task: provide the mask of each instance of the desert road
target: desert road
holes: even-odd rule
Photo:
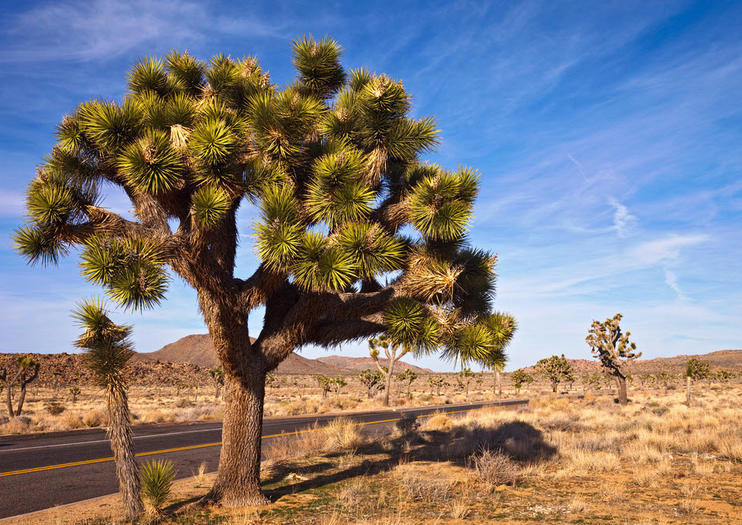
[[[0,495],[0,519],[117,492],[118,488],[110,446],[103,429],[85,430],[21,436],[0,436]],[[194,476],[202,462],[206,462],[208,472],[216,470],[220,448],[221,423],[206,423],[141,425],[134,428],[135,449],[140,461],[164,457],[174,462],[178,478]],[[526,404],[527,400],[500,401],[354,413],[268,418],[264,420],[263,440],[281,439],[305,431],[316,423],[321,425],[341,415],[358,423],[366,431],[381,431],[405,417],[424,417],[437,412],[460,413],[488,406],[509,406]]]

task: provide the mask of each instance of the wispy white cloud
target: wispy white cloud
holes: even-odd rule
[[[123,2],[117,0],[67,1],[47,2],[5,20],[5,37],[16,43],[4,50],[0,62],[71,60],[84,61],[113,58],[141,48],[145,45],[159,44],[180,48],[200,43],[216,34],[244,34],[253,37],[285,37],[282,24],[276,25],[262,21],[252,15],[222,16],[207,3],[191,1],[162,0],[155,2],[144,0],[134,0]]]

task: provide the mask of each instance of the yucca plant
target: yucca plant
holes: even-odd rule
[[[173,463],[169,460],[159,459],[148,462],[141,467],[140,476],[141,491],[143,498],[148,504],[153,514],[160,515],[162,511],[162,508],[167,501],[171,493],[172,483],[175,477],[176,473]]]
[[[79,245],[83,275],[104,288],[115,302],[131,309],[148,309],[161,303],[173,273],[194,288],[225,377],[225,411],[220,461],[215,483],[206,500],[232,505],[264,503],[259,481],[265,375],[302,345],[332,345],[385,333],[393,342],[428,352],[441,350],[445,357],[465,362],[485,360],[502,351],[493,332],[500,322],[492,314],[495,256],[467,245],[466,234],[478,188],[478,174],[466,167],[450,171],[421,159],[438,144],[438,132],[432,117],[411,117],[412,98],[400,81],[362,69],[347,72],[340,63],[341,47],[333,41],[304,37],[293,44],[296,81],[285,87],[276,86],[256,59],[219,55],[205,63],[183,52],[139,61],[128,74],[128,92],[121,101],[94,100],[80,104],[58,126],[58,141],[28,189],[29,224],[16,232],[16,247],[30,262],[53,263]],[[237,212],[242,205],[257,207],[253,239],[261,264],[251,276],[234,273],[238,241]],[[101,190],[115,184],[130,198],[136,219],[125,218],[102,206]],[[264,306],[265,325],[252,343],[248,331],[248,314]]]
[[[139,493],[140,489],[137,464],[135,459],[128,401],[125,367],[134,353],[130,341],[131,327],[119,325],[110,320],[102,304],[95,300],[81,302],[73,312],[73,316],[85,330],[76,341],[76,346],[84,350],[84,362],[91,371],[97,384],[105,389],[109,424],[107,432],[114,457],[119,484],[128,519],[135,520],[143,513],[143,507]]]

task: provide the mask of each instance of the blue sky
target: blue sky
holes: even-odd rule
[[[586,358],[590,355],[584,339],[591,320],[620,312],[645,358],[742,347],[742,36],[742,4],[735,2],[352,2],[243,3],[90,0],[3,4],[0,8],[0,64],[5,74],[0,89],[0,316],[3,320],[1,352],[69,352],[77,330],[68,314],[77,299],[101,294],[80,277],[75,256],[49,269],[28,267],[11,249],[10,233],[23,222],[23,190],[54,141],[54,127],[80,100],[121,97],[127,70],[137,57],[184,48],[204,60],[219,52],[257,56],[279,84],[292,80],[290,40],[304,34],[331,35],[345,48],[345,67],[365,66],[401,79],[414,97],[416,115],[436,115],[443,142],[430,159],[452,169],[463,163],[481,171],[482,185],[471,236],[473,243],[500,254],[497,307],[515,315],[521,327],[509,351],[510,370],[555,353]],[[137,350],[150,352],[181,336],[205,330],[196,306],[195,294],[176,280],[163,307],[140,315],[119,314],[116,319],[134,323]],[[256,263],[249,238],[252,209],[241,212],[242,240],[238,270],[247,273]],[[363,344],[348,344],[340,350],[346,355],[368,355]],[[126,211],[125,201],[112,193],[105,202],[114,209]],[[453,366],[431,356],[423,364],[442,371]],[[325,349],[305,349],[302,354],[313,358],[327,353]],[[249,319],[254,333],[262,325],[260,314]]]

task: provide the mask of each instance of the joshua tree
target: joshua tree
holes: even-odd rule
[[[414,371],[410,369],[406,369],[405,371],[396,375],[397,380],[402,383],[406,383],[406,387],[407,395],[408,399],[412,399],[410,390],[411,388],[411,384],[419,377]]]
[[[641,352],[635,352],[636,344],[629,341],[630,332],[622,333],[620,323],[623,315],[619,313],[612,318],[608,318],[603,322],[594,320],[586,338],[586,341],[595,357],[599,358],[602,366],[607,373],[615,379],[618,387],[618,399],[620,404],[624,405],[628,403],[626,380],[627,376],[626,363],[641,356]]]
[[[525,384],[532,383],[535,379],[528,373],[522,369],[518,369],[512,373],[511,377],[516,393],[519,393],[521,388]]]
[[[0,368],[0,380],[5,384],[7,409],[9,414],[9,418],[21,416],[27,390],[27,385],[34,381],[38,376],[40,364],[34,360],[32,356],[24,355],[16,358],[17,372],[14,374],[9,374],[5,368]],[[20,391],[17,402],[17,407],[14,412],[13,405],[14,394],[13,390],[15,385],[19,385]]]
[[[266,375],[301,345],[327,346],[386,333],[395,343],[467,361],[481,360],[496,352],[491,339],[499,321],[491,317],[496,256],[468,246],[466,234],[478,188],[477,172],[464,167],[452,172],[421,160],[437,144],[438,134],[432,117],[411,118],[411,98],[399,81],[361,69],[346,73],[340,62],[341,48],[328,38],[318,42],[308,37],[293,43],[297,80],[281,88],[274,84],[255,58],[234,59],[219,54],[206,64],[183,52],[139,61],[128,75],[128,94],[119,102],[99,99],[80,104],[58,127],[58,141],[28,188],[29,225],[16,232],[15,247],[31,263],[53,263],[79,245],[84,276],[106,289],[115,302],[131,309],[153,308],[163,301],[170,276],[175,273],[194,289],[225,377],[225,408],[219,466],[214,485],[203,501],[235,506],[268,502],[260,490],[261,437]],[[257,207],[253,237],[260,264],[251,276],[236,274],[239,207]],[[101,196],[113,184],[131,201],[135,219],[126,218],[103,206]],[[264,327],[253,342],[248,335],[249,314],[264,306]]]
[[[444,386],[445,380],[441,377],[436,376],[428,378],[428,383],[431,389],[431,396],[434,388],[436,391],[436,395],[440,395],[441,388]]]
[[[711,375],[709,363],[692,357],[687,363],[685,372],[686,380],[686,401],[689,406],[692,400],[691,387],[692,381],[697,381],[708,378]]]
[[[70,387],[69,391],[72,396],[72,402],[75,404],[80,393],[80,391],[79,387],[75,386],[71,387]]]
[[[366,369],[359,374],[358,378],[362,385],[367,388],[367,396],[369,399],[373,397],[373,393],[384,388],[382,374],[377,370]]]
[[[405,344],[402,345],[398,344],[384,334],[380,336],[369,339],[369,352],[379,372],[384,376],[385,380],[384,406],[389,406],[394,366],[397,361],[411,350],[409,346]],[[381,365],[379,361],[379,348],[383,348],[387,359],[386,366]]]
[[[332,387],[333,380],[325,375],[321,375],[316,377],[317,382],[322,390],[322,398],[327,398],[327,393],[331,391]]]
[[[340,396],[339,395],[340,390],[346,386],[347,386],[347,381],[342,377],[336,377],[331,380],[331,386],[336,396]]]
[[[476,376],[476,374],[468,368],[463,368],[457,375],[457,384],[459,388],[465,391],[465,395],[468,399],[469,393],[469,387],[471,382]]]
[[[115,459],[116,471],[122,496],[128,517],[132,521],[138,518],[144,511],[140,495],[140,484],[137,465],[134,454],[127,390],[127,384],[124,371],[133,353],[132,346],[130,341],[131,327],[117,325],[110,320],[101,304],[95,301],[83,301],[74,312],[74,316],[85,330],[74,344],[85,351],[84,357],[87,366],[93,373],[95,381],[106,390],[109,425],[107,432]]]
[[[217,401],[219,397],[221,390],[224,385],[224,370],[220,367],[216,366],[209,369],[209,373],[212,379],[213,385],[214,383],[215,392],[214,396]]]
[[[574,382],[574,373],[571,365],[567,359],[563,356],[553,356],[539,360],[536,366],[537,370],[551,385],[553,393],[556,393],[559,383],[564,382]]]

